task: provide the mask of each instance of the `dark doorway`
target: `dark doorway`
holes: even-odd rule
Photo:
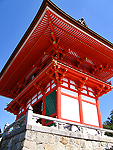
[[[40,114],[42,114],[42,100],[41,100],[33,106],[33,113]]]

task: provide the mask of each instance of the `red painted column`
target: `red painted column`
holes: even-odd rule
[[[61,86],[58,82],[57,84],[56,97],[56,108],[57,118],[60,119],[61,119]]]
[[[16,121],[18,120],[18,115],[17,114],[15,122]]]
[[[27,110],[24,106],[24,113],[23,111],[24,115],[25,115],[27,111]]]
[[[97,110],[98,117],[99,125],[100,128],[103,128],[102,123],[101,115],[100,110],[99,101],[97,96],[96,100]]]
[[[81,92],[82,91],[78,90],[78,96],[79,108],[80,121],[81,125],[82,124],[84,123],[83,114],[82,103]]]

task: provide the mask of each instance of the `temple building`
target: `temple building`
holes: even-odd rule
[[[31,105],[33,108],[34,113],[40,114],[53,117],[64,120],[67,120],[73,122],[92,126],[102,128],[102,123],[100,110],[99,103],[99,97],[103,95],[112,90],[112,85],[108,81],[113,75],[113,44],[108,41],[90,29],[88,27],[83,19],[76,20],[71,17],[60,9],[53,3],[49,0],[43,0],[42,4],[39,10],[34,19],[22,38],[7,62],[1,72],[0,77],[0,95],[4,96],[13,100],[6,106],[5,110],[16,115],[16,119],[17,119],[26,114],[27,109]],[[53,121],[41,120],[41,124],[48,126],[52,125]]]

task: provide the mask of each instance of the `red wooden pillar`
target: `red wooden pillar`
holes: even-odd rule
[[[99,123],[99,127],[102,128],[103,128],[102,123],[100,110],[99,101],[97,96],[96,100],[97,110],[98,119]]]
[[[82,103],[81,92],[82,91],[78,90],[78,96],[79,108],[80,121],[81,125],[82,124],[84,123],[83,114]]]
[[[58,82],[57,84],[56,97],[56,108],[57,118],[60,119],[61,119],[61,86]]]
[[[18,120],[18,115],[17,114],[15,122],[16,121]]]
[[[24,107],[24,113],[23,111],[24,115],[25,115],[27,111],[26,107]]]

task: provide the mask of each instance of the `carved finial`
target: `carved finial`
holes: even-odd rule
[[[4,132],[5,130],[9,125],[8,122],[7,122],[4,127]]]
[[[32,110],[33,112],[33,109],[31,105],[28,107],[28,110]]]
[[[87,26],[86,21],[85,23],[83,16],[82,18],[78,20],[78,22],[85,26],[86,28]]]

